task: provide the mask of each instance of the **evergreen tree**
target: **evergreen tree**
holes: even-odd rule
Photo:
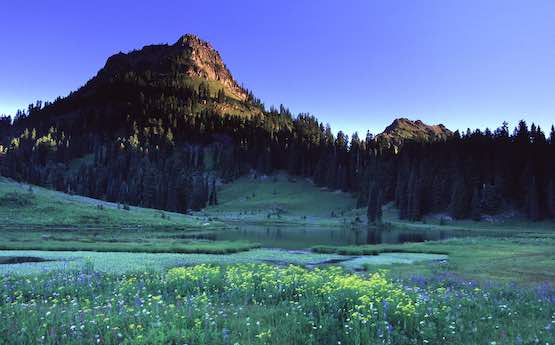
[[[383,201],[382,198],[382,194],[376,182],[372,182],[369,192],[367,210],[367,216],[369,224],[375,224],[381,222],[382,214],[382,205]]]
[[[490,214],[495,214],[500,210],[502,201],[501,195],[499,194],[498,189],[495,185],[484,185],[481,191],[481,196],[480,207],[481,211]]]
[[[376,206],[376,221],[377,223],[381,223],[382,222],[383,214],[382,205],[383,207],[383,193],[381,189],[378,189],[378,192]]]
[[[547,192],[547,205],[549,213],[550,217],[554,219],[555,219],[555,179],[552,178],[549,182]]]
[[[452,216],[457,219],[462,219],[467,217],[468,211],[469,199],[468,194],[468,189],[465,185],[463,176],[457,176],[451,199],[451,203],[449,209]]]
[[[533,176],[529,178],[529,183],[527,191],[528,192],[527,199],[527,209],[528,217],[533,220],[536,221],[541,219],[541,213],[540,206],[539,195],[537,187],[536,178]]]
[[[481,201],[480,194],[478,188],[474,188],[470,206],[470,216],[472,220],[479,221],[481,217]]]
[[[420,180],[417,173],[414,169],[411,173],[408,184],[408,191],[407,195],[408,201],[408,219],[415,221],[422,219],[422,200]]]
[[[217,96],[217,99],[218,103],[224,103],[225,101],[225,93],[223,89],[219,89]]]

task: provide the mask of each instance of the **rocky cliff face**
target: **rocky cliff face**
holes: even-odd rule
[[[219,53],[207,42],[202,40],[194,35],[188,34],[181,37],[174,45],[174,47],[184,49],[188,51],[191,64],[186,72],[190,77],[203,79],[218,82],[225,86],[230,93],[240,100],[244,100],[248,97],[245,92],[237,83],[233,78],[230,72],[224,63]]]
[[[217,51],[207,42],[191,34],[186,34],[178,39],[174,45],[150,45],[128,53],[119,53],[112,56],[108,59],[103,69],[98,72],[97,79],[102,80],[109,79],[115,76],[131,72],[136,73],[147,71],[151,72],[153,78],[163,78],[170,74],[181,74],[193,80],[210,82],[216,88],[223,88],[227,95],[240,101],[245,101],[248,96],[246,91],[236,82]]]

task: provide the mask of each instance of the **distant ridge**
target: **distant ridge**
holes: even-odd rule
[[[445,140],[454,134],[453,132],[446,128],[443,124],[431,125],[426,124],[419,120],[414,121],[406,118],[397,118],[390,125],[385,128],[384,132],[377,135],[377,140],[388,142],[394,146],[398,146],[407,141],[428,142]]]

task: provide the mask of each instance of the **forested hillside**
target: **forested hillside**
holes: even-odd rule
[[[532,220],[555,219],[555,130],[552,126],[548,139],[541,129],[533,124],[529,128],[522,120],[511,135],[506,123],[492,133],[489,129],[470,131],[462,135],[458,132],[445,141],[422,143],[406,142],[399,154],[389,158],[381,159],[370,171],[371,195],[386,201],[393,200],[399,208],[401,218],[412,220],[420,220],[425,213],[444,213],[458,219],[469,218],[479,221],[485,215],[495,215],[502,212],[520,213]],[[371,217],[378,211],[368,209]]]
[[[368,132],[362,139],[356,132],[349,137],[341,131],[334,135],[330,127],[308,114],[293,116],[286,107],[266,109],[263,103],[235,81],[219,55],[209,44],[192,35],[185,35],[172,45],[153,45],[126,54],[120,53],[110,57],[98,74],[78,90],[53,102],[39,102],[16,114],[13,124],[7,116],[0,119],[0,171],[2,175],[67,192],[135,205],[184,212],[217,203],[217,184],[231,181],[251,170],[264,174],[279,170],[312,178],[316,185],[354,193],[358,198],[358,207],[368,207],[369,221],[379,221],[381,204],[393,201],[399,206],[402,218],[417,220],[429,212],[447,213],[456,218],[474,218],[511,210],[521,211],[533,220],[555,217],[555,130],[551,130],[549,138],[536,126],[529,128],[522,122],[512,135],[506,125],[494,131],[453,133],[441,125],[431,126],[405,119],[396,120],[384,132],[375,137]]]

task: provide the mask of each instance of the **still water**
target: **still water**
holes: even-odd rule
[[[470,233],[450,230],[437,230],[431,229],[413,230],[390,228],[385,229],[375,228],[348,228],[313,226],[299,226],[281,225],[265,226],[243,223],[233,228],[217,232],[213,234],[215,240],[244,240],[261,243],[263,247],[293,249],[303,249],[318,245],[347,245],[378,244],[382,243],[395,244],[409,242],[420,242],[434,240],[442,240],[450,238],[470,236]]]

